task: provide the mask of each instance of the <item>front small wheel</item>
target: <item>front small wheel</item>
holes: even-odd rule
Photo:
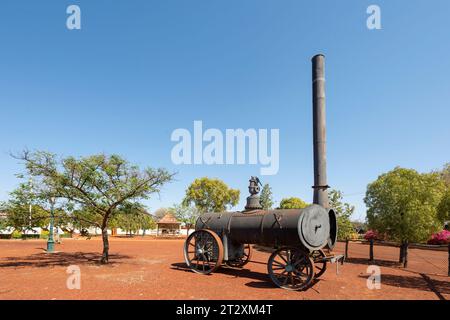
[[[226,261],[226,265],[230,266],[231,267],[240,268],[247,264],[250,260],[252,255],[252,249],[250,244],[245,244],[243,249],[243,253],[242,257],[238,258],[238,259]]]
[[[284,247],[273,252],[268,261],[268,272],[271,279],[274,284],[281,288],[294,291],[304,290],[304,289],[308,288],[314,278],[314,263],[307,253],[298,248],[292,247]]]
[[[219,268],[222,264],[224,251],[222,241],[216,233],[207,229],[202,229],[194,232],[187,238],[184,247],[185,262],[192,271],[201,274],[210,274]]]

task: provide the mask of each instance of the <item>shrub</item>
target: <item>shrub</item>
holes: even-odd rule
[[[375,240],[379,239],[379,236],[377,231],[373,230],[369,230],[365,233],[364,238],[366,240]]]
[[[41,239],[48,239],[49,235],[49,231],[43,230],[42,229],[40,236]]]
[[[349,240],[359,240],[359,238],[360,238],[358,233],[354,232],[353,231],[350,235]]]
[[[22,232],[21,232],[18,230],[14,230],[12,234],[11,233],[11,238],[14,239],[22,239]]]
[[[432,235],[431,239],[427,242],[428,244],[437,245],[447,244],[450,243],[450,231],[446,230],[442,230],[442,231]]]
[[[22,237],[22,239],[26,240],[27,239],[39,239],[40,235],[38,234],[23,234]]]

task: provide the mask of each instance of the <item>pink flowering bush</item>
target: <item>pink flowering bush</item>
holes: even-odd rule
[[[446,230],[442,230],[442,231],[432,235],[431,239],[428,242],[428,244],[436,245],[447,244],[450,242],[450,231]]]
[[[379,235],[378,235],[377,231],[373,230],[369,230],[365,233],[364,238],[366,240],[374,240],[379,239]]]

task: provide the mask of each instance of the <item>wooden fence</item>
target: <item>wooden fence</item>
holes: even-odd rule
[[[401,246],[398,243],[386,241],[372,240],[348,240],[344,241],[338,241],[346,244],[344,251],[345,259],[348,259],[351,255],[351,251],[349,254],[349,247],[351,243],[368,244],[368,262],[372,262],[375,260],[374,247],[378,245],[385,246],[396,247],[400,249]],[[437,245],[417,244],[413,243],[408,245],[408,249],[418,249],[434,251],[445,251],[448,253],[447,268],[447,275],[450,276],[450,243],[446,245]],[[408,266],[408,255],[406,254],[403,264],[404,268]]]

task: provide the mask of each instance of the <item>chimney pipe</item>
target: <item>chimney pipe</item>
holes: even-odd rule
[[[318,204],[326,208],[329,208],[328,199],[328,194],[327,190],[329,187],[327,183],[326,166],[326,125],[325,102],[325,72],[324,67],[325,57],[321,53],[312,57],[312,69],[313,91],[313,134],[314,156],[314,190],[313,203]]]

